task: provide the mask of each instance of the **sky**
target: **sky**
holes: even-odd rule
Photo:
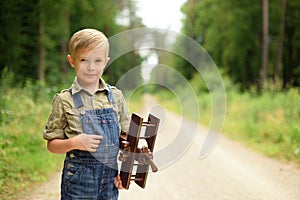
[[[135,0],[137,7],[137,15],[142,18],[143,24],[150,28],[155,28],[166,29],[178,32],[180,32],[182,24],[181,22],[183,15],[180,10],[181,6],[188,0]],[[143,79],[147,82],[150,78],[151,71],[158,62],[157,55],[155,54],[150,54],[146,60],[141,64],[143,65],[142,70],[142,75]]]
[[[183,15],[180,10],[181,6],[187,1],[185,0],[135,0],[138,9],[137,11],[137,15],[141,17],[143,22],[147,27],[152,28],[159,28],[172,30],[178,32],[180,32],[181,26],[181,20],[183,17]]]

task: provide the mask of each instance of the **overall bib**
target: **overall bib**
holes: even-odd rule
[[[110,86],[108,84],[108,101],[112,104],[112,108],[94,109],[82,109],[83,103],[79,93],[72,95],[72,91],[70,90],[73,100],[80,117],[84,133],[89,134],[95,134],[103,136],[103,138],[96,152],[92,153],[86,151],[74,150],[70,151],[66,155],[62,177],[61,192],[61,200],[77,200],[81,199],[98,200],[113,200],[118,199],[118,190],[114,185],[114,178],[118,175],[117,157],[119,150],[119,135],[120,131],[117,114],[113,109],[115,103]]]

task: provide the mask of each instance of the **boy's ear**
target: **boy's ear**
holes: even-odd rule
[[[75,63],[74,60],[71,55],[68,55],[67,57],[69,62],[73,69],[75,67]]]
[[[106,65],[109,63],[110,59],[110,57],[107,57],[106,61]]]

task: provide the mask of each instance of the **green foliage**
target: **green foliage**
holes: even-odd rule
[[[261,94],[257,94],[255,90],[251,90],[247,92],[241,93],[237,87],[229,80],[227,76],[223,76],[224,83],[226,90],[227,101],[225,122],[223,130],[224,134],[232,139],[239,141],[271,157],[290,161],[300,165],[300,128],[299,124],[300,116],[300,91],[297,89],[291,89],[285,92],[281,92],[275,88],[264,89]],[[193,88],[198,98],[198,103],[200,110],[200,123],[209,126],[212,114],[211,95],[212,91],[208,91],[205,83],[200,76],[195,76],[191,82]],[[183,106],[181,101],[179,104],[169,91],[160,90],[157,96],[160,102],[169,109],[180,114],[178,107]],[[193,119],[192,113],[189,117]]]
[[[147,90],[148,87],[146,86],[142,87],[141,87],[131,93],[127,92],[123,93],[124,96],[126,100],[129,107],[129,109],[130,113],[137,112],[137,113],[142,109],[143,105],[143,96]]]
[[[246,92],[242,93],[238,89],[223,72],[223,82],[225,86],[227,101],[225,125],[223,130],[226,135],[236,140],[241,141],[270,156],[283,159],[291,160],[297,163],[300,163],[300,130],[299,122],[300,116],[300,108],[299,104],[300,96],[300,91],[297,89],[291,89],[285,92],[281,92],[280,88],[272,87],[267,87],[259,94],[255,93],[257,89],[253,88]],[[201,123],[209,125],[211,114],[211,91],[207,92],[205,84],[199,76],[195,76],[191,83],[199,98],[198,101],[202,115],[201,119]]]
[[[300,128],[299,124],[300,114],[300,105],[299,107],[300,94],[299,90],[292,89],[284,93],[279,93],[275,91],[267,91],[260,95],[256,95],[252,93],[236,94],[238,93],[227,93],[228,99],[228,105],[227,107],[228,113],[224,130],[231,137],[240,140],[242,140],[249,144],[255,148],[260,150],[271,156],[293,160],[299,163],[300,161]]]
[[[37,6],[37,0],[21,1],[13,1],[5,0],[0,2],[1,15],[0,16],[1,29],[0,40],[0,55],[1,53],[0,62],[0,71],[7,67],[11,70],[15,70],[16,81],[21,81],[23,77],[28,77],[37,78],[37,70],[32,70],[31,66],[37,66],[38,61],[36,56],[32,56],[37,54],[38,47],[37,46],[37,20],[36,16]]]
[[[157,92],[153,94],[157,101],[158,102],[164,106],[167,110],[180,114],[181,114],[181,108],[182,108],[178,100],[176,95],[174,93],[169,90],[165,90],[167,89],[163,90],[160,90]],[[190,117],[189,115],[188,117]]]
[[[125,1],[115,0],[111,1],[97,0],[84,1],[80,0],[31,0],[27,1],[17,0],[13,1],[3,0],[0,4],[1,15],[0,16],[1,29],[0,38],[0,75],[5,67],[15,74],[15,84],[24,84],[29,78],[33,83],[37,80],[44,81],[49,85],[65,83],[64,78],[69,72],[71,68],[67,62],[67,53],[68,55],[67,42],[72,34],[82,28],[95,28],[103,32],[109,37],[129,28],[133,28],[142,26],[141,21],[135,14],[134,1]],[[120,58],[121,61],[114,64],[118,70],[108,73],[114,79],[118,79],[122,75],[118,71],[124,72],[129,70],[132,66],[136,66],[136,60],[140,60],[137,54],[132,59]],[[130,18],[127,16],[130,23],[126,26],[117,23],[117,18],[123,10],[130,11]],[[113,80],[112,85],[116,82]]]
[[[188,35],[194,35],[194,39],[198,40],[211,55],[217,65],[221,65],[227,67],[227,72],[233,79],[234,83],[242,83],[242,86],[246,88],[257,81],[257,78],[259,78],[261,46],[257,36],[260,35],[261,20],[257,20],[261,17],[260,5],[260,1],[230,1],[206,0],[194,5],[194,24],[191,23],[187,17],[185,24],[185,30]],[[190,32],[189,26],[193,26],[192,34]],[[189,9],[188,12],[192,12]]]
[[[260,74],[262,66],[262,0],[249,1],[221,0],[208,0],[194,1],[188,0],[186,4],[182,7],[182,11],[185,15],[182,31],[200,43],[206,49],[213,59],[217,66],[222,66],[235,84],[243,90],[249,90],[254,86],[258,88],[262,87],[260,80]],[[299,31],[296,31],[300,21],[300,16],[298,11],[300,7],[299,1],[287,1],[287,5],[285,33],[282,59],[279,64],[279,75],[284,87],[287,88],[293,85],[299,85],[299,78],[300,64],[298,58],[300,54]],[[268,77],[274,78],[275,74],[274,67],[279,46],[278,47],[280,24],[280,18],[282,11],[281,4],[281,0],[269,1],[269,44]],[[193,72],[184,71],[185,77],[190,78]],[[178,69],[183,66],[188,66],[180,63],[175,67]],[[188,67],[182,69],[189,69]]]
[[[1,90],[2,92],[0,104],[1,111],[0,116],[0,199],[17,199],[17,195],[20,195],[24,191],[28,190],[30,185],[37,182],[45,181],[50,174],[57,170],[60,166],[61,156],[53,155],[47,151],[46,144],[42,137],[42,133],[50,110],[50,104],[53,93],[53,89],[49,88],[42,84],[34,86],[31,82],[27,82],[25,87],[12,89],[7,86],[12,82],[13,74],[1,80]]]
[[[121,84],[123,89],[129,89],[136,88],[142,80],[141,75],[141,71],[136,69],[133,73],[132,70],[130,73],[126,74],[129,70],[140,65],[142,61],[141,57],[135,53],[134,52],[130,52],[121,56],[109,65],[109,66],[105,71],[103,75],[106,77],[107,82],[113,85],[114,85],[121,79],[119,78],[123,78],[122,76],[126,75],[126,82],[124,83],[119,83],[117,84]],[[118,44],[119,48],[125,44],[120,43]],[[133,77],[128,77],[128,76],[132,76]]]

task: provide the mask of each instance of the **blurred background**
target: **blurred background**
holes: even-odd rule
[[[255,0],[251,1],[221,0],[190,0],[160,1],[114,0],[110,1],[98,0],[13,0],[0,0],[0,90],[0,199],[14,199],[16,190],[24,191],[30,185],[46,181],[52,172],[61,168],[62,157],[48,153],[41,135],[51,108],[51,100],[53,95],[71,84],[75,75],[66,58],[68,51],[67,43],[71,35],[80,29],[88,27],[100,30],[110,37],[125,31],[143,27],[158,28],[152,30],[155,36],[150,39],[155,43],[182,50],[188,54],[194,54],[179,38],[169,40],[166,29],[186,35],[201,45],[207,52],[218,68],[222,76],[227,97],[227,112],[224,133],[234,140],[239,141],[268,156],[300,165],[300,96],[299,92],[300,80],[300,1],[292,0]],[[160,71],[159,64],[171,67],[185,77],[189,81],[197,96],[202,115],[199,122],[204,125],[209,125],[211,113],[210,92],[204,80],[191,64],[176,54],[157,49],[152,49],[147,51],[134,51],[126,53],[111,62],[104,75],[104,79],[113,85],[127,72],[134,67],[144,64],[151,64],[151,68],[134,71],[138,78],[123,87],[125,95],[127,89],[135,88],[147,79],[168,79],[172,84],[172,77]],[[141,109],[143,101],[138,101],[146,91],[151,94],[169,109],[178,113],[178,103],[171,92],[158,85],[147,85],[135,92],[133,99],[129,104],[131,112]],[[129,48],[134,49],[142,46],[149,35],[139,35]],[[129,42],[119,43],[120,48]]]

